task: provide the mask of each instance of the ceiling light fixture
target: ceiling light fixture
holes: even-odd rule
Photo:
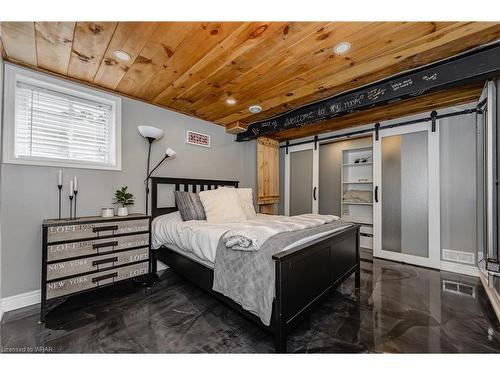
[[[127,53],[123,51],[119,50],[115,50],[113,53],[114,56],[120,60],[125,61],[129,61],[131,58],[131,56]]]
[[[235,105],[236,103],[236,99],[232,98],[227,98],[226,101],[227,104],[230,105]]]
[[[333,48],[334,53],[338,55],[346,53],[351,47],[351,44],[348,42],[344,41],[339,43]]]
[[[251,113],[256,114],[262,111],[262,107],[258,105],[253,105],[248,108]]]

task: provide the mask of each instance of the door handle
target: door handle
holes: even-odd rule
[[[378,186],[376,186],[375,189],[375,194],[374,192],[375,198],[375,202],[377,203],[379,202],[378,195]]]
[[[315,202],[317,199],[316,195],[317,187],[314,187],[313,192],[313,198]]]

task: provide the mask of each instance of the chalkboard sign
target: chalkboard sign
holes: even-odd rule
[[[394,78],[389,79],[317,102],[269,119],[251,124],[246,131],[237,135],[237,141],[244,141],[298,127],[306,126],[368,108],[389,104],[397,101],[420,96],[427,93],[480,81],[490,78],[500,73],[500,43],[492,45],[436,63],[420,69],[404,73]]]

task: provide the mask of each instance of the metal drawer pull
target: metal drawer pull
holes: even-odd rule
[[[100,281],[107,280],[105,279],[113,278],[118,276],[118,273],[116,272],[114,273],[97,277],[93,278],[92,279],[92,283],[96,283]]]
[[[118,245],[118,241],[113,241],[104,243],[93,244],[93,249],[97,249],[105,247],[116,246]]]
[[[107,226],[97,227],[93,228],[93,232],[96,233],[103,231],[119,230],[118,229],[118,225],[110,225],[112,226]]]
[[[96,266],[102,264],[114,262],[115,262],[119,259],[117,257],[114,257],[110,258],[100,260],[97,260],[92,262],[92,266]]]

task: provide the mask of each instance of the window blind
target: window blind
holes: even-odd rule
[[[65,93],[17,81],[16,86],[15,101],[16,105],[15,116],[15,157],[21,157],[58,159],[103,164],[114,164],[113,135],[113,107],[106,103],[101,103]]]

